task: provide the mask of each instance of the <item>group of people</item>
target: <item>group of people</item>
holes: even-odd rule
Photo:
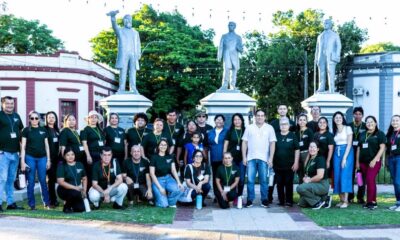
[[[85,211],[84,199],[88,198],[95,209],[99,209],[102,203],[112,202],[115,209],[125,209],[124,201],[126,196],[129,204],[143,201],[158,207],[174,207],[183,198],[196,199],[197,195],[202,195],[202,205],[212,188],[216,201],[221,208],[230,208],[243,194],[247,176],[247,200],[244,207],[252,207],[255,197],[256,175],[260,184],[261,206],[268,207],[272,202],[274,188],[277,184],[279,206],[293,206],[294,175],[298,174],[299,184],[296,190],[300,196],[299,206],[316,208],[331,207],[330,184],[334,194],[339,194],[340,200],[336,207],[347,208],[352,201],[364,204],[364,208],[373,209],[377,208],[376,193],[376,177],[381,167],[385,150],[395,190],[396,204],[389,209],[400,212],[400,115],[394,115],[386,135],[378,129],[375,117],[369,115],[363,123],[363,110],[360,106],[353,109],[354,121],[348,125],[342,112],[336,112],[333,116],[333,132],[329,132],[328,119],[320,116],[320,107],[312,107],[313,120],[309,121],[304,113],[297,116],[297,124],[287,117],[287,105],[278,105],[279,118],[267,124],[265,110],[255,111],[255,123],[246,126],[242,115],[238,113],[232,115],[231,126],[225,128],[225,115],[219,114],[214,117],[215,128],[207,124],[207,113],[199,111],[193,120],[188,120],[185,127],[177,122],[177,112],[173,110],[167,112],[165,121],[158,118],[154,120],[152,129],[148,128],[148,119],[146,113],[139,113],[134,116],[134,126],[126,130],[119,127],[119,115],[111,112],[108,126],[102,129],[101,124],[103,117],[95,111],[90,111],[86,118],[87,125],[78,133],[76,117],[72,115],[66,115],[63,120],[63,128],[60,130],[56,112],[46,112],[44,127],[40,123],[40,114],[32,110],[28,116],[29,125],[24,128],[20,117],[14,110],[14,98],[3,96],[0,117],[0,212],[4,191],[7,199],[7,209],[21,209],[13,199],[14,183],[18,167],[28,175],[28,205],[32,211],[36,209],[34,190],[36,173],[41,187],[42,200],[46,209],[58,206],[58,197],[64,201],[63,212],[68,213]],[[355,200],[353,192],[355,171],[360,171],[365,184],[359,187]],[[366,189],[367,194],[366,203],[364,197]]]

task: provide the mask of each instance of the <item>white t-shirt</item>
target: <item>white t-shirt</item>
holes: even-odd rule
[[[269,151],[270,143],[277,141],[276,137],[275,132],[272,126],[266,123],[264,123],[262,127],[258,127],[256,124],[252,124],[247,127],[242,137],[242,140],[247,141],[248,148],[247,155],[247,160],[249,161],[255,159],[259,159],[263,161],[268,161],[269,155]]]
[[[223,129],[224,128],[218,129],[216,127],[215,131],[216,133],[214,141],[217,145],[218,143],[219,136]]]
[[[346,145],[348,142],[348,135],[352,135],[353,133],[353,132],[350,126],[344,126],[343,130],[340,132],[337,131],[334,137],[335,144],[338,145]]]

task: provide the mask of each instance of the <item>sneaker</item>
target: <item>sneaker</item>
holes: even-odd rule
[[[364,199],[358,199],[357,202],[359,204],[365,204],[366,203]]]
[[[23,210],[24,208],[19,206],[15,203],[12,204],[7,206],[7,210]]]
[[[177,206],[175,205],[171,205],[168,207],[173,208],[177,208]]]
[[[394,205],[388,208],[388,209],[392,211],[394,211],[400,206]]]
[[[245,207],[248,208],[252,207],[253,205],[252,201],[250,200],[249,199],[246,203]]]
[[[30,207],[31,212],[32,211],[36,211],[37,210],[35,206],[31,206],[33,207]]]
[[[49,205],[44,205],[44,210],[50,210],[51,209]]]
[[[155,205],[154,201],[150,200],[148,201],[149,205],[154,206]]]
[[[332,196],[327,196],[327,198],[323,207],[329,209],[331,206],[332,200]]]
[[[372,202],[372,204],[371,202],[368,208],[369,210],[373,210],[377,208],[378,208],[377,203],[376,202]]]
[[[341,207],[343,203],[341,202],[340,201],[337,205],[336,203],[336,207],[339,208]]]
[[[366,209],[370,208],[371,203],[367,203],[363,205],[363,208]]]
[[[345,202],[343,203],[342,203],[340,207],[341,209],[348,208],[349,204],[350,203]]]
[[[269,208],[269,205],[268,200],[263,200],[261,204],[261,206],[265,208]]]
[[[314,210],[318,210],[322,208],[325,204],[325,201],[321,200],[315,204],[312,208]]]
[[[72,208],[68,207],[67,208],[64,204],[63,211],[66,215],[67,214],[73,213],[73,212]]]
[[[399,206],[393,211],[400,212],[400,206]]]
[[[121,209],[121,210],[125,209],[125,207],[120,205],[115,202],[113,204],[113,209]]]

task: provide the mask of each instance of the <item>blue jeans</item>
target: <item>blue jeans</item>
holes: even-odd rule
[[[165,175],[167,176],[157,177],[157,179],[161,187],[165,189],[167,193],[167,196],[163,195],[160,191],[155,183],[152,183],[152,187],[155,199],[156,206],[161,207],[165,207],[172,206],[176,205],[177,200],[178,200],[182,193],[178,187],[177,182],[170,176],[172,175]]]
[[[251,201],[254,201],[255,197],[255,189],[254,189],[256,174],[258,171],[259,183],[260,183],[261,201],[267,200],[268,192],[268,165],[266,162],[259,159],[252,159],[247,162],[247,174],[248,178],[247,189],[247,195],[248,193],[247,199]]]
[[[247,170],[245,164],[244,166],[243,161],[239,162],[235,162],[235,164],[240,170],[240,178],[238,186],[238,196],[242,196],[243,195],[243,191],[245,182],[246,170]]]
[[[389,168],[393,182],[395,195],[396,197],[396,205],[400,206],[400,155],[396,155],[398,156],[390,156],[389,159]]]
[[[7,193],[6,194],[7,205],[10,205],[14,203],[14,197],[13,199],[14,189],[14,182],[16,177],[19,160],[19,156],[18,153],[3,152],[1,153],[0,154],[0,205],[2,204],[3,196],[3,192]]]
[[[43,204],[45,205],[49,205],[49,195],[46,180],[46,169],[47,157],[40,157],[40,158],[29,156],[31,155],[26,155],[25,160],[26,164],[29,166],[30,170],[28,174],[28,184],[27,188],[28,202],[29,207],[35,207],[35,199],[34,192],[35,180],[36,170],[38,174],[38,179],[40,184]]]

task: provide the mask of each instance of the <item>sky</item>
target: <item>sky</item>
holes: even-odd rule
[[[112,10],[120,10],[118,17],[136,12],[143,4],[151,4],[154,9],[163,12],[170,12],[176,9],[185,17],[190,25],[200,25],[204,29],[214,28],[216,34],[214,42],[217,43],[222,34],[227,33],[227,21],[235,21],[237,25],[236,32],[240,34],[254,30],[262,31],[266,33],[275,31],[272,25],[272,14],[277,11],[285,11],[292,9],[297,13],[309,8],[322,10],[328,17],[332,17],[336,25],[354,19],[359,27],[368,29],[369,39],[365,44],[371,44],[379,42],[390,42],[400,46],[400,15],[397,7],[392,5],[397,1],[387,0],[374,1],[348,0],[248,0],[244,1],[222,0],[0,0],[0,4],[5,1],[7,2],[7,13],[30,20],[36,19],[49,27],[57,38],[61,39],[64,43],[66,50],[79,52],[81,56],[87,59],[92,59],[91,47],[89,40],[98,34],[101,30],[111,28],[110,19],[105,14]]]

